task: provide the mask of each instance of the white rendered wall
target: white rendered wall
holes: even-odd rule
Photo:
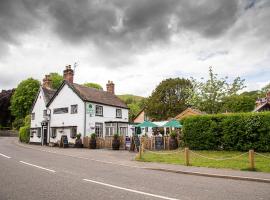
[[[70,138],[70,128],[64,128],[67,127],[76,126],[77,128],[77,133],[81,133],[83,138],[84,132],[84,103],[72,89],[67,85],[65,85],[54,99],[50,105],[49,108],[51,111],[51,113],[50,128],[55,127],[62,127],[57,129],[57,137],[53,139],[54,138],[50,138],[50,142],[58,142],[56,141],[61,139],[61,135],[67,135],[68,139],[69,142],[74,143],[75,139]],[[53,114],[53,110],[56,108],[62,108],[64,107],[68,107],[68,113],[58,114]],[[71,114],[71,105],[78,105],[78,112],[75,114]],[[51,128],[50,130],[50,136],[51,136]],[[61,133],[59,132],[62,131]]]
[[[42,91],[42,89],[41,88],[38,94],[38,97],[34,106],[32,113],[35,113],[35,118],[33,121],[31,117],[31,128],[41,128],[41,123],[44,119],[43,114],[43,110],[47,109],[46,108],[46,107],[43,94]],[[30,138],[30,142],[41,142],[41,137],[37,137],[37,130],[35,134],[34,132],[34,137]]]

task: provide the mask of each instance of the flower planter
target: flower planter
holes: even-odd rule
[[[90,149],[96,149],[96,139],[90,139],[89,146]]]
[[[178,148],[178,142],[176,138],[174,137],[170,137],[169,142],[169,148],[170,150],[174,150]]]
[[[119,150],[120,148],[120,140],[118,139],[113,139],[112,142],[112,149],[115,150]]]

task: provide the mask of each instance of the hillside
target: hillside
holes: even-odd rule
[[[119,98],[127,104],[130,109],[129,114],[129,120],[132,121],[133,119],[143,108],[145,98],[143,97],[130,94],[125,94],[123,95],[118,95]]]

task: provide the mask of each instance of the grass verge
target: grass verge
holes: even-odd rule
[[[203,167],[216,168],[226,168],[240,170],[250,170],[249,167],[248,153],[244,155],[239,156],[245,152],[227,151],[193,151],[194,153],[190,152],[190,165],[193,166]],[[177,152],[170,154],[163,154],[166,153],[170,153],[170,151],[164,151],[154,152],[147,151],[143,153],[141,160],[140,158],[135,158],[139,161],[150,162],[156,162],[172,164],[177,164],[184,165],[185,161],[184,152]],[[255,155],[255,167],[256,167],[255,171],[270,172],[270,159],[263,157],[259,155]],[[226,160],[214,160],[205,158],[198,155],[197,154],[207,157],[216,159],[220,159],[220,158],[224,159],[233,157],[237,157],[232,159]],[[270,157],[270,153],[261,153],[265,156]]]

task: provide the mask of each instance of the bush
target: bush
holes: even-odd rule
[[[24,119],[18,118],[16,118],[12,124],[13,129],[19,130],[20,128],[20,127],[24,126]]]
[[[92,133],[90,137],[93,141],[94,140],[96,139],[96,134],[94,133]]]
[[[19,140],[22,142],[28,143],[30,138],[30,128],[28,126],[24,126],[20,128],[19,131]]]
[[[183,125],[183,135],[184,145],[192,149],[205,150],[227,150],[246,151],[250,149],[253,149],[257,151],[264,151],[262,152],[270,151],[270,112],[265,112],[263,113],[243,113],[229,114],[207,115],[190,117],[186,118],[182,121]]]
[[[174,131],[173,130],[170,134],[171,139],[172,138],[176,138],[177,137],[177,133]]]

